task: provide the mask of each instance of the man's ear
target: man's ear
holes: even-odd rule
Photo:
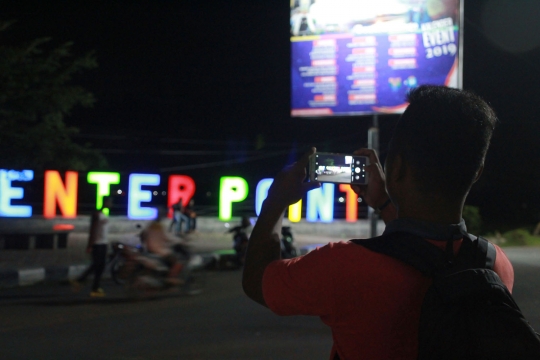
[[[484,168],[484,164],[482,164],[479,169],[477,173],[473,182],[474,183],[479,179],[482,173]]]
[[[389,179],[388,180],[394,183],[398,182],[404,178],[406,171],[402,157],[398,154],[396,154],[389,163],[385,164],[387,168],[386,169],[386,174]]]

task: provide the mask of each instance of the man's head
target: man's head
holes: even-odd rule
[[[495,113],[485,101],[470,92],[439,86],[423,85],[409,92],[408,100],[410,104],[398,122],[391,140],[386,165],[388,190],[393,200],[398,202],[400,182],[405,178],[409,179],[409,186],[413,192],[452,203],[464,199],[483,169],[484,160],[497,119]],[[401,189],[402,194],[407,190]]]

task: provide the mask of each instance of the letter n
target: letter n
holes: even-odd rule
[[[45,218],[54,218],[56,215],[56,204],[60,209],[62,216],[66,218],[75,218],[77,215],[77,201],[78,179],[78,173],[73,171],[67,171],[65,175],[65,186],[59,172],[51,170],[52,171],[45,171],[44,207],[43,212]]]

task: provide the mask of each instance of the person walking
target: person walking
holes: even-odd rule
[[[92,257],[92,263],[76,280],[71,281],[74,291],[79,291],[82,285],[90,274],[94,274],[93,282],[90,294],[91,297],[105,297],[105,292],[100,286],[101,277],[103,273],[106,263],[106,259],[108,247],[108,240],[109,220],[108,216],[104,214],[103,210],[112,208],[112,197],[105,197],[103,200],[103,205],[101,209],[97,210],[92,214],[89,235],[88,244],[86,250]]]
[[[195,211],[194,210],[194,201],[195,200],[191,199],[186,207],[185,207],[183,212],[188,218],[189,219],[187,229],[188,227],[188,232],[191,233],[195,231],[196,229],[196,225],[197,215]]]

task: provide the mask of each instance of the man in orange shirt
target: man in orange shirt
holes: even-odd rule
[[[305,193],[320,185],[304,181],[308,159],[316,150],[312,149],[299,161],[278,174],[271,187],[251,236],[247,253],[243,279],[243,289],[249,297],[280,315],[316,315],[332,329],[334,343],[330,359],[416,359],[418,351],[418,330],[421,305],[431,280],[412,267],[395,259],[351,242],[331,243],[304,256],[287,260],[280,260],[279,234],[285,209],[302,198]],[[466,226],[461,216],[465,200],[472,185],[481,176],[485,157],[497,119],[492,109],[480,98],[468,92],[439,86],[422,86],[409,93],[409,106],[398,122],[390,146],[384,172],[375,151],[367,149],[358,150],[355,154],[369,156],[368,185],[354,188],[369,206],[379,210],[387,226],[384,234],[403,232],[421,237],[444,250],[450,241],[454,251],[458,254],[462,238],[467,235]],[[514,278],[512,265],[500,248],[496,247],[496,259],[494,269],[508,289],[512,290]]]

